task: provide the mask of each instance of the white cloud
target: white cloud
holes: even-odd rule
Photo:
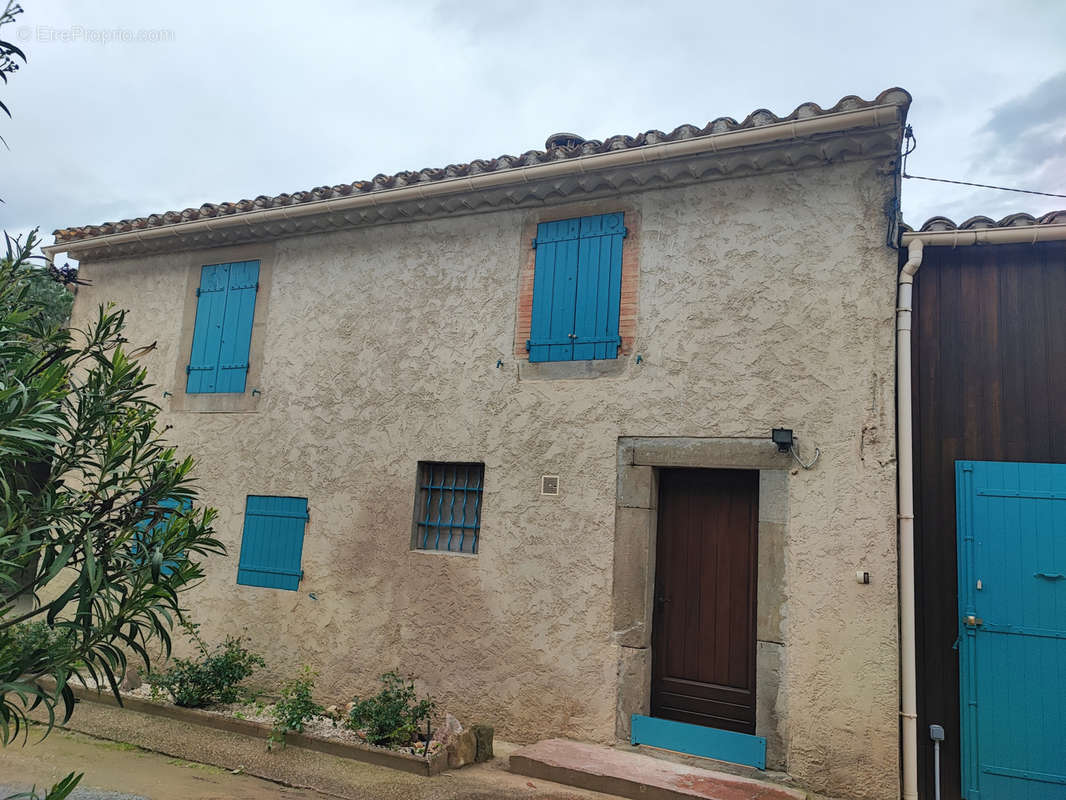
[[[766,2],[737,7],[703,2],[571,4],[544,1],[373,3],[316,2],[149,4],[123,0],[97,4],[32,2],[17,26],[29,30],[27,67],[14,77],[4,96],[15,117],[0,124],[11,151],[0,151],[0,227],[53,229],[360,179],[541,147],[548,133],[569,129],[592,139],[745,114],[763,106],[783,115],[808,99],[827,107],[851,92],[869,98],[893,84],[905,87],[916,97],[911,117],[922,143],[909,166],[917,174],[979,180],[982,151],[994,113],[1066,68],[1066,10],[1058,3],[949,2],[943,3]],[[904,214],[912,224],[936,213],[966,214],[1062,207],[1066,202],[908,183],[904,184]],[[1035,181],[1048,186],[1056,180],[1055,121],[1032,103],[1024,106],[1026,125],[996,169],[995,182]],[[158,32],[151,41],[89,41],[85,31]],[[83,32],[81,40],[66,42],[38,34],[43,29]]]

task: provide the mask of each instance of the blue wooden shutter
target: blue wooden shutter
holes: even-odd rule
[[[626,232],[623,212],[539,224],[537,233],[533,301],[530,338],[527,344],[531,362],[617,358],[619,342],[619,319],[621,284],[622,246]]]
[[[202,268],[190,362],[188,366],[187,393],[241,393],[245,391],[259,270],[258,260],[227,264],[209,265]]]
[[[577,280],[577,296],[574,326],[574,360],[616,359],[620,343],[619,326],[623,240],[626,234],[622,212],[582,218],[581,225]]]
[[[229,278],[229,264],[208,265],[202,268],[200,285],[197,292],[198,300],[190,362],[187,368],[188,373],[186,393],[215,392],[217,383],[218,357],[221,343],[222,327],[225,312]]]
[[[580,220],[573,219],[539,224],[537,234],[531,331],[528,346],[531,362],[573,360],[573,333],[579,242]]]
[[[131,551],[136,554],[143,542],[151,543],[152,533],[157,527],[168,524],[173,515],[169,512],[165,512],[162,518],[150,527],[147,520],[139,521],[135,527],[138,532],[134,534],[132,538]],[[187,498],[180,499],[170,497],[161,499],[158,506],[168,509],[175,509],[182,513],[188,512],[192,506],[191,501]],[[179,567],[178,561],[169,560],[162,563],[160,571],[164,575],[170,575]],[[138,501],[136,506],[140,507],[141,503]]]
[[[308,516],[306,498],[257,496],[248,496],[247,501],[237,580],[238,584],[296,591],[302,574],[301,566],[304,531]]]

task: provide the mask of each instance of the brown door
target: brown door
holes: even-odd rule
[[[660,478],[659,518],[657,542],[651,707],[653,716],[752,734],[755,729],[755,662],[758,472],[737,470],[679,469],[662,471]]]

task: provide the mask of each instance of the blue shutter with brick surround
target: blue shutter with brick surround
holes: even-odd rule
[[[237,567],[237,582],[249,586],[264,586],[269,589],[289,589],[295,592],[304,573],[300,568],[304,542],[304,527],[307,523],[307,497],[268,497],[249,495],[244,511],[244,533],[241,539],[241,559]]]
[[[623,224],[624,214],[620,212],[539,224],[535,242],[536,252],[530,338],[527,344],[531,362],[615,359],[621,342],[619,335],[619,317],[621,293],[622,250],[626,230]]]
[[[259,261],[246,261],[226,264],[207,265],[202,268],[190,361],[187,368],[187,393],[241,393],[245,390],[256,296],[258,288]]]

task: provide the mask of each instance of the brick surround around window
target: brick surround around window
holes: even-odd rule
[[[633,353],[637,327],[637,304],[639,280],[638,259],[641,229],[639,210],[617,203],[598,201],[538,210],[530,214],[523,222],[521,244],[522,260],[518,284],[516,325],[514,351],[517,360],[528,361],[529,355],[525,347],[530,335],[536,253],[531,244],[536,235],[539,223],[614,212],[624,212],[627,232],[623,247],[619,334],[621,341],[619,358]]]

